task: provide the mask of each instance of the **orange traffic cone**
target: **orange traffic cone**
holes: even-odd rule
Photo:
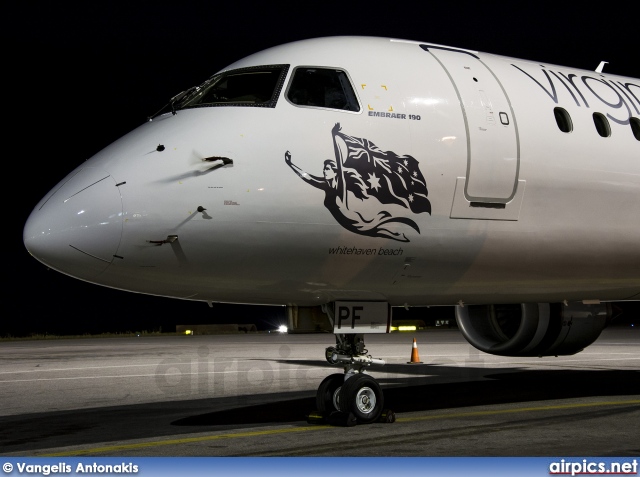
[[[409,364],[423,364],[420,360],[417,345],[416,339],[414,337],[411,355],[411,361],[407,363]]]

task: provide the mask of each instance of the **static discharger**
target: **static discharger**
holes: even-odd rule
[[[410,361],[406,364],[424,364],[420,360],[417,345],[416,339],[414,337],[413,342],[411,356]]]

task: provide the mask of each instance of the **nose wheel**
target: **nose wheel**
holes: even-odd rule
[[[383,365],[385,361],[367,356],[362,335],[336,335],[336,346],[327,348],[324,355],[331,365],[343,365],[345,374],[331,374],[322,381],[318,388],[316,396],[316,407],[321,415],[326,416],[337,412],[348,416],[351,415],[360,424],[375,422],[379,419],[383,411],[384,399],[381,387],[373,377],[363,372],[364,368],[374,364]]]
[[[340,390],[339,401],[340,410],[346,413],[350,412],[354,415],[359,423],[367,423],[376,422],[383,410],[384,401],[384,397],[380,386],[374,378],[365,374],[356,374],[346,380]]]
[[[340,410],[339,405],[339,395],[346,376],[343,374],[336,373],[328,376],[323,380],[318,388],[316,396],[316,407],[318,411],[328,413]]]

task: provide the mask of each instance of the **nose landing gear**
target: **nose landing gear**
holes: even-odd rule
[[[372,364],[383,365],[384,361],[367,355],[362,334],[336,334],[336,346],[327,348],[325,354],[327,361],[333,365],[343,365],[345,374],[331,374],[323,380],[318,388],[316,396],[316,404],[318,411],[327,415],[337,412],[353,415],[357,422],[361,424],[375,422],[379,419],[383,411],[384,397],[380,385],[372,376],[365,374],[364,369]]]
[[[307,416],[308,423],[327,423],[345,426],[377,422],[395,423],[395,414],[384,407],[384,395],[378,382],[364,370],[371,365],[384,365],[386,361],[371,357],[365,347],[364,334],[375,333],[389,333],[391,322],[391,306],[386,302],[374,302],[336,301],[319,307],[327,317],[335,335],[336,345],[325,349],[325,358],[331,365],[344,367],[344,374],[335,373],[328,376],[320,383],[316,395],[316,410]]]

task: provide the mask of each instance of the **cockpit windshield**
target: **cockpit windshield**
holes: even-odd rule
[[[295,105],[305,107],[316,107],[357,112],[360,108],[351,83],[344,71],[337,69],[313,67],[298,67],[294,72],[287,94],[287,99]]]
[[[288,65],[268,65],[270,66],[253,67],[227,71],[213,76],[202,84],[192,88],[174,97],[169,104],[172,112],[183,109],[202,107],[227,106],[275,107],[280,92],[288,69]]]

